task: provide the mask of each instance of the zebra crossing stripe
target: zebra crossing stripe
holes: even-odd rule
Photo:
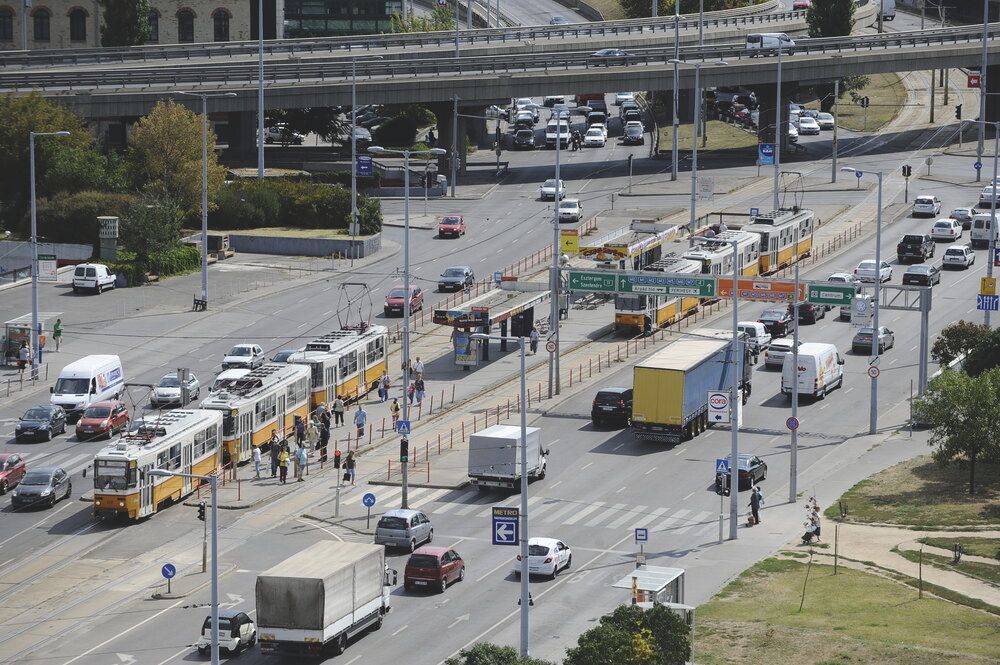
[[[643,512],[649,507],[642,505],[637,505],[630,509],[624,510],[620,516],[605,526],[605,528],[618,528],[622,526],[630,520],[637,522],[644,518]]]
[[[699,526],[701,522],[711,516],[713,514],[708,511],[702,511],[688,519],[688,524],[674,531],[674,535],[680,535],[689,531],[693,528]]]
[[[596,502],[581,509],[574,515],[565,521],[564,524],[569,525],[573,525],[580,521],[585,517],[595,511],[606,505],[604,502]]]
[[[426,504],[434,501],[451,490],[445,489],[438,489],[430,494],[419,499],[419,501],[411,502],[410,507],[413,509],[417,509]]]
[[[548,523],[556,522],[564,516],[572,511],[580,508],[580,504],[572,501],[566,501],[564,502],[560,500],[561,503],[565,503],[565,505],[556,509],[552,513],[542,516],[541,521]]]
[[[616,516],[622,509],[626,508],[628,504],[620,503],[613,506],[600,513],[596,516],[587,522],[586,522],[584,526],[589,527],[594,527],[606,519]]]

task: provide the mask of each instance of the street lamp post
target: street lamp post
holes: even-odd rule
[[[679,133],[679,64],[680,60],[679,41],[679,23],[680,17],[679,10],[680,0],[674,0],[674,42],[672,108],[672,158],[671,181],[675,181],[678,177],[679,163],[679,153],[678,149]]]
[[[263,179],[265,174],[264,157],[264,67],[263,8],[264,0],[257,0],[258,12],[258,139],[257,143],[258,161],[258,178]]]
[[[37,220],[36,201],[35,137],[45,136],[64,137],[71,135],[69,131],[56,131],[54,132],[29,132],[30,205],[31,280],[32,287],[31,296],[32,302],[31,345],[31,378],[37,380],[41,354],[40,350],[39,327],[38,282]]]
[[[993,277],[994,271],[994,259],[996,251],[997,231],[997,208],[998,178],[998,168],[1000,160],[1000,121],[992,122],[983,121],[982,115],[978,121],[980,132],[985,131],[985,125],[993,125],[995,134],[994,141],[993,174],[991,182],[991,192],[989,250],[987,261],[987,277]],[[984,323],[988,328],[991,324],[991,311],[987,309],[984,313]],[[978,174],[982,169],[976,169]]]
[[[356,66],[358,58],[352,58],[351,117],[351,153],[352,157],[351,174],[351,223],[349,231],[352,238],[360,233],[358,222],[357,197],[357,160],[356,117],[357,100],[356,89]],[[364,60],[381,60],[382,56],[366,56]]]
[[[879,341],[880,323],[879,319],[881,283],[881,236],[883,185],[883,171],[866,171],[849,167],[842,167],[841,171],[864,175],[875,175],[878,181],[875,250],[874,306],[873,310],[871,355],[872,363],[876,362],[879,355]],[[870,417],[869,434],[875,434],[877,430],[877,423],[878,419],[877,404],[878,372],[871,372],[870,403]]]
[[[529,621],[528,612],[529,608],[528,529],[528,501],[527,444],[527,420],[526,409],[527,403],[525,337],[495,336],[477,333],[470,338],[483,341],[488,344],[489,340],[508,341],[518,341],[520,348],[520,422],[521,467],[520,490],[521,505],[520,510],[520,655],[524,659],[529,655]]]
[[[178,477],[209,482],[211,493],[211,596],[211,665],[219,665],[219,603],[218,580],[218,537],[217,476],[200,475],[171,471],[164,469],[152,469],[147,472],[150,476],[165,477]]]
[[[201,98],[202,104],[202,199],[201,206],[202,210],[201,241],[202,264],[201,271],[201,298],[207,310],[208,297],[207,281],[207,265],[208,193],[207,144],[208,122],[207,100],[211,98],[236,97],[236,93],[201,93],[185,91],[177,91],[178,94]]]
[[[986,108],[988,54],[989,32],[989,0],[983,0],[983,26],[982,49],[979,90],[980,94],[979,117],[977,147],[977,162],[981,164],[984,151]],[[976,168],[976,183],[981,180],[981,169]],[[992,255],[988,264],[992,263]]]
[[[731,384],[730,407],[731,446],[730,469],[730,539],[735,541],[738,537],[739,487],[739,420],[740,398],[739,385],[743,372],[743,364],[742,347],[739,342],[738,285],[740,269],[739,239],[730,240],[733,249],[732,308],[732,346],[733,368]]]
[[[783,138],[782,133],[787,134],[788,130],[787,128],[782,132],[781,114],[782,100],[781,90],[782,86],[782,81],[781,77],[782,69],[782,44],[779,38],[777,49],[776,117],[775,122],[774,166],[773,183],[773,210],[777,211],[779,207],[780,171],[780,155],[781,145]]]
[[[409,421],[409,401],[406,397],[406,391],[409,387],[410,371],[409,355],[410,329],[410,284],[409,261],[409,220],[410,182],[409,161],[411,155],[441,155],[447,152],[442,149],[434,148],[427,150],[412,151],[408,150],[392,150],[377,146],[371,146],[368,150],[374,154],[393,155],[403,156],[404,162],[404,205],[403,282],[404,297],[403,306],[403,391],[402,420]],[[408,463],[401,463],[401,508],[408,509]]]

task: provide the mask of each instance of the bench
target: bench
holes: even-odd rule
[[[193,304],[192,311],[203,311],[207,310],[207,299],[202,299],[197,296],[193,296]]]

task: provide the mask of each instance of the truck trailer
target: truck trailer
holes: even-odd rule
[[[471,435],[469,444],[468,473],[471,484],[480,487],[493,487],[515,489],[520,488],[521,472],[521,430],[520,426],[495,425]],[[546,460],[548,451],[542,449],[540,428],[528,427],[526,431],[526,456],[528,480],[544,479],[546,470]]]

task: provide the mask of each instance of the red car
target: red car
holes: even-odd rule
[[[126,427],[129,417],[128,409],[123,402],[111,400],[98,402],[87,408],[76,425],[76,436],[78,440],[91,440],[104,436],[109,438]]]
[[[22,457],[16,453],[0,454],[0,495],[4,494],[11,489],[17,486],[26,472],[26,466]]]
[[[448,215],[443,217],[439,223],[438,229],[439,237],[443,238],[449,236],[457,238],[466,233],[466,226],[462,215]]]
[[[411,554],[404,571],[404,589],[409,590],[416,588],[435,588],[443,593],[450,582],[463,580],[465,575],[465,562],[457,552],[448,548],[424,545]]]
[[[396,315],[403,316],[404,303],[406,295],[406,290],[401,286],[396,286],[390,290],[385,299],[384,312],[385,316]],[[422,290],[418,287],[410,286],[410,313],[422,309],[424,296]]]
[[[792,10],[806,10],[810,8],[811,4],[810,0],[794,0],[792,6]]]

